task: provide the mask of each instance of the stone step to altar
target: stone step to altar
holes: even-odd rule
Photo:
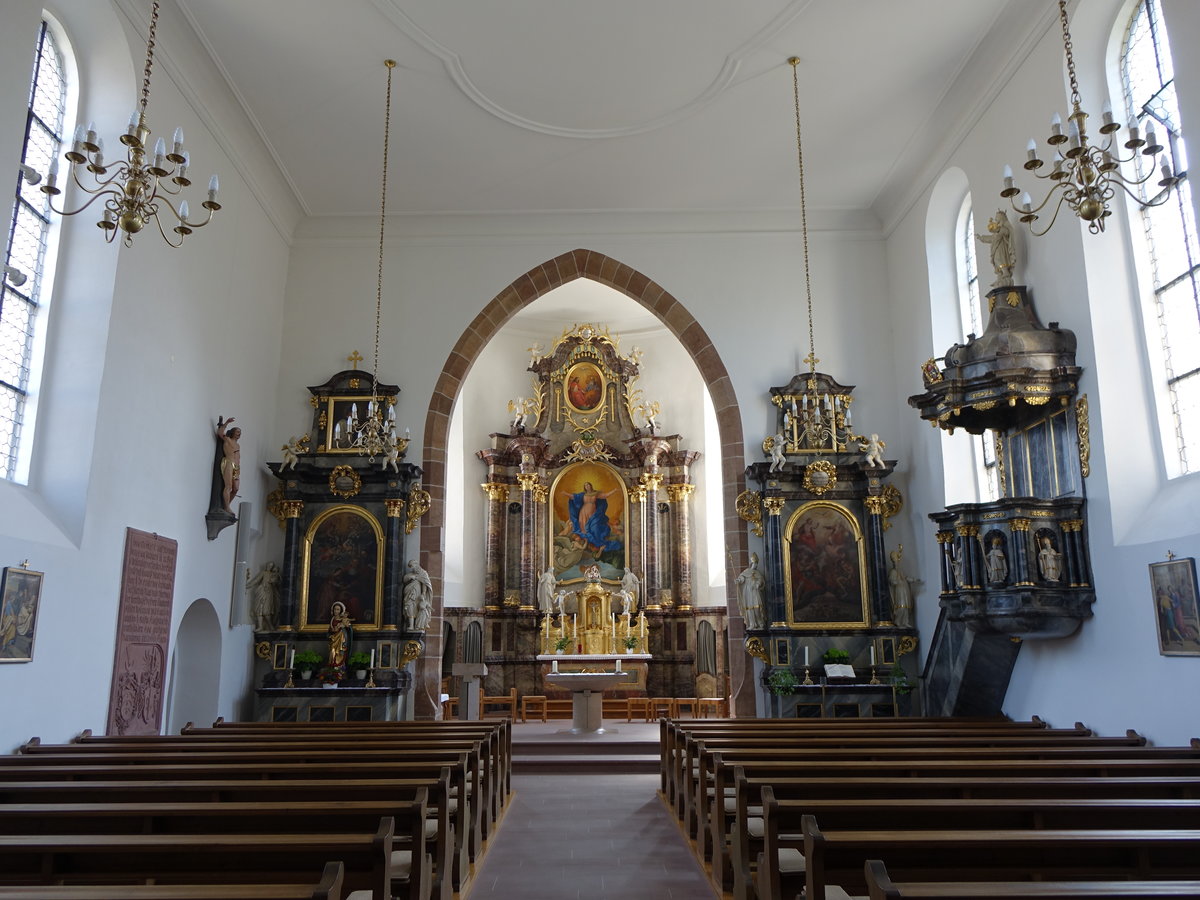
[[[593,747],[589,753],[555,754],[538,754],[526,755],[519,753],[515,748],[511,766],[514,773],[531,774],[578,774],[595,773],[618,774],[655,774],[659,772],[659,757],[657,753],[640,755],[597,752]]]
[[[569,732],[570,722],[566,721],[520,725],[513,729],[512,771],[530,774],[582,774],[591,772],[614,774],[658,774],[660,761],[657,724],[628,723],[605,720],[605,733],[573,735]]]

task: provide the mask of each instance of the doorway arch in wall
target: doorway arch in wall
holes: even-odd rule
[[[440,619],[444,567],[446,474],[451,414],[467,373],[486,344],[516,312],[552,290],[580,278],[588,278],[623,293],[653,313],[680,342],[691,357],[705,382],[715,408],[720,445],[725,539],[731,554],[727,556],[726,601],[729,610],[729,670],[733,710],[740,715],[754,715],[754,687],[746,681],[746,655],[734,651],[744,637],[744,627],[736,606],[735,573],[748,562],[748,543],[745,529],[735,510],[737,496],[744,488],[745,451],[740,413],[731,379],[709,336],[682,303],[645,275],[605,254],[578,248],[547,261],[523,274],[494,297],[472,321],[450,352],[435,385],[425,421],[422,457],[424,487],[431,495],[432,507],[420,525],[420,562],[429,573],[437,602],[434,615]],[[415,711],[419,717],[436,717],[440,711],[435,690],[440,683],[441,627],[429,628],[426,651],[421,660]]]
[[[215,609],[209,600],[200,597],[190,605],[181,620],[175,636],[167,733],[176,734],[189,720],[203,726],[211,724],[217,718],[221,664],[221,624]]]

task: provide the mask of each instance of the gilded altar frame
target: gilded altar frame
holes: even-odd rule
[[[785,607],[788,625],[798,629],[863,628],[868,627],[869,577],[864,536],[857,518],[849,508],[833,501],[818,500],[802,504],[790,516],[784,533],[783,552]],[[818,618],[807,618],[797,615],[797,605],[805,599],[798,587],[798,579],[810,571],[817,585],[827,586],[839,577],[835,569],[839,564],[837,549],[845,551],[852,541],[854,550],[851,572],[856,572],[858,584],[857,597],[851,593],[839,601],[846,608],[843,616],[832,617],[821,610]],[[801,540],[798,530],[810,522],[829,531],[826,552],[820,553],[816,566],[802,569],[799,557],[810,555],[806,549],[798,545],[809,543],[807,539]],[[841,526],[845,531],[845,535],[838,536],[833,526]],[[831,542],[837,536],[837,547]],[[827,521],[818,524],[819,518]]]
[[[363,520],[368,526],[374,541],[373,551],[356,542],[362,534],[348,536],[339,549],[348,558],[344,561],[368,568],[368,574],[355,576],[353,581],[360,587],[366,584],[371,586],[371,621],[364,621],[361,607],[353,608],[347,598],[338,597],[351,611],[355,630],[377,630],[382,616],[385,538],[383,530],[375,516],[359,506],[343,504],[326,508],[311,521],[304,537],[300,587],[300,630],[307,632],[327,630],[328,624],[328,613],[323,618],[311,619],[310,612],[321,617],[323,610],[310,609],[315,600],[314,594],[324,585],[314,585],[313,548],[322,526],[336,516],[347,515]],[[353,616],[355,608],[360,613]]]

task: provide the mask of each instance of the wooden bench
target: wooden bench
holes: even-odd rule
[[[869,900],[980,900],[1148,900],[1200,896],[1200,881],[1187,880],[1175,881],[1068,881],[902,882],[893,882],[881,860],[869,860],[864,864]]]
[[[103,764],[92,761],[73,764],[56,757],[0,757],[0,797],[9,796],[21,787],[21,783],[58,781],[78,787],[88,781],[113,782],[133,781],[158,782],[181,780],[211,781],[237,780],[261,784],[273,780],[333,780],[338,783],[349,780],[346,766],[322,762],[256,761],[227,761],[218,754],[210,754],[203,763],[161,763],[154,760],[130,761],[122,765]],[[444,767],[449,769],[452,795],[446,804],[452,824],[453,849],[450,870],[454,889],[460,890],[469,877],[472,852],[480,833],[479,812],[481,804],[470,802],[465,754],[449,754],[442,758],[396,762],[374,762],[355,765],[348,771],[367,780],[416,778],[434,782],[441,778]],[[26,765],[3,765],[8,759],[25,759]],[[34,765],[44,760],[58,760],[49,764]]]
[[[521,722],[526,723],[530,714],[534,715],[540,718],[543,723],[547,721],[547,697],[544,695],[524,695],[521,699]]]
[[[117,835],[62,834],[46,835],[0,835],[0,880],[9,885],[68,883],[107,883],[112,897],[114,884],[153,880],[159,884],[236,882],[242,880],[272,882],[306,881],[319,860],[334,859],[343,863],[345,891],[372,891],[374,897],[408,896],[400,881],[394,877],[392,848],[393,822],[386,820],[372,833]]]
[[[505,715],[513,721],[517,721],[518,707],[518,699],[517,690],[514,686],[507,694],[497,695],[490,695],[480,694],[480,716],[485,717],[496,712],[487,709],[490,706],[504,707],[500,714]]]
[[[713,853],[713,881],[732,883],[733,897],[743,900],[753,895],[753,863],[761,849],[763,827],[761,801],[763,788],[769,786],[778,801],[795,800],[814,804],[896,800],[912,807],[945,799],[968,798],[983,801],[1008,798],[1059,799],[1068,803],[1081,799],[1101,801],[1111,799],[1140,802],[1164,799],[1195,801],[1200,798],[1200,777],[1180,778],[1159,777],[1131,778],[1073,777],[1008,778],[934,777],[825,778],[749,777],[741,766],[735,768],[735,814],[726,839],[715,845],[722,850],[728,841],[729,853]]]
[[[832,885],[851,895],[866,893],[864,866],[867,858],[880,858],[907,880],[1053,879],[1186,878],[1200,878],[1200,830],[1176,829],[1133,830],[1119,829],[1055,830],[993,829],[959,830],[951,823],[939,830],[864,830],[824,831],[814,816],[798,811],[799,822],[782,812],[764,789],[764,849],[758,860],[758,900],[790,900],[803,888],[806,897],[830,897],[825,888]]]
[[[121,884],[119,892],[122,900],[343,900],[344,866],[339,862],[327,862],[318,882],[312,883],[279,884],[259,883],[213,884]],[[114,892],[113,885],[26,885],[16,886],[0,885],[0,897],[15,900],[113,900]]]

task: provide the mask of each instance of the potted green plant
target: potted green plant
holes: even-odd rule
[[[554,643],[554,646],[556,654],[563,654],[570,645],[571,639],[565,635],[556,639]]]
[[[302,650],[294,654],[293,665],[294,669],[299,673],[302,680],[307,680],[311,679],[313,671],[323,662],[322,656],[317,652],[310,650]]]
[[[777,668],[766,678],[766,684],[770,692],[777,696],[784,696],[792,694],[799,683],[799,679],[791,669]]]
[[[628,635],[622,639],[625,650],[633,650],[638,646],[639,640],[635,635]]]
[[[908,694],[912,691],[914,686],[908,679],[907,675],[898,663],[891,670],[892,683],[897,694],[902,696]]]
[[[835,648],[829,648],[823,655],[823,660],[825,664],[848,664],[850,657],[849,652],[843,649]]]
[[[355,672],[355,677],[361,680],[365,680],[367,676],[367,670],[371,664],[371,657],[367,652],[359,651],[355,651],[348,656],[347,663],[347,668]]]

